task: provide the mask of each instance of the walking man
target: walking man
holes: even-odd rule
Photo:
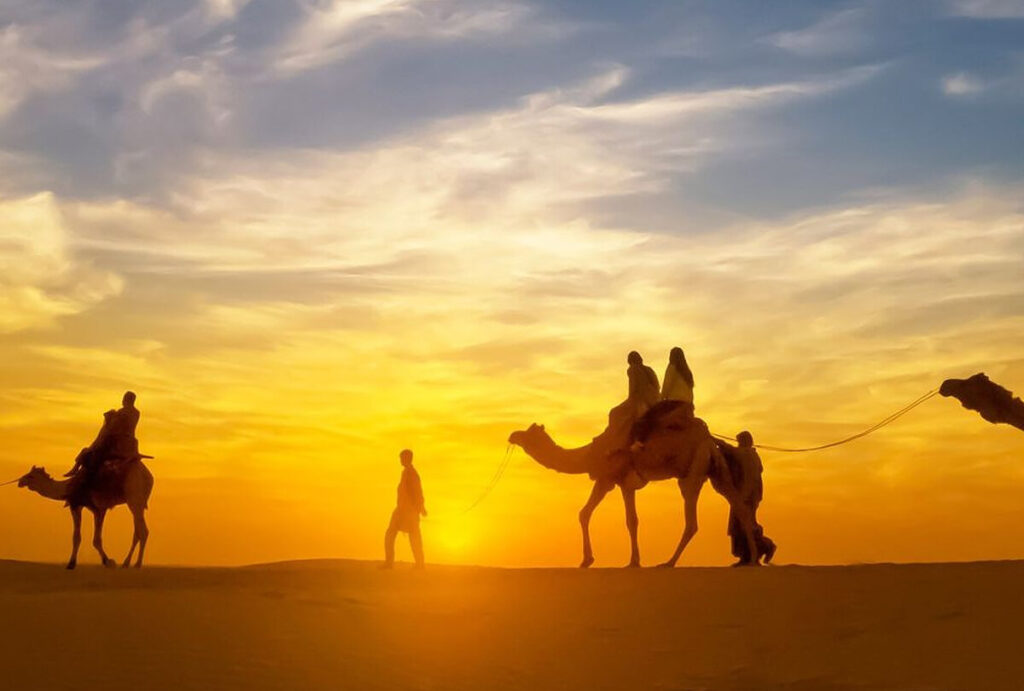
[[[765,564],[772,560],[777,548],[776,544],[764,534],[763,527],[757,522],[756,513],[763,498],[763,465],[754,445],[752,435],[747,431],[741,431],[736,438],[738,446],[734,447],[720,440],[715,441],[725,457],[735,486],[739,493],[741,501],[751,510],[754,520],[754,537],[758,553],[751,556],[742,526],[733,509],[729,510],[728,533],[731,538],[733,555],[739,559],[733,566],[742,566],[756,564],[763,558]]]
[[[413,452],[405,448],[400,454],[400,460],[403,470],[397,490],[397,503],[385,535],[385,559],[384,568],[392,568],[394,561],[394,545],[398,532],[405,532],[408,536],[416,568],[423,568],[424,562],[422,539],[419,525],[421,516],[427,516],[420,477],[413,465]]]

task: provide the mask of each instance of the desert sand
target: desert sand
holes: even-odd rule
[[[974,689],[1019,688],[1024,562],[828,567],[775,566],[758,569],[696,568],[625,570],[502,569],[434,566],[420,573],[403,564],[387,573],[366,562],[318,561],[237,568],[149,568],[142,570],[108,570],[86,565],[71,573],[55,565],[0,562],[0,670],[8,689],[459,689]]]

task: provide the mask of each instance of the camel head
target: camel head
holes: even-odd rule
[[[529,446],[535,446],[538,441],[550,439],[545,430],[544,426],[533,423],[525,430],[511,432],[508,440],[510,444],[514,444],[525,449]]]
[[[52,480],[51,476],[46,472],[44,467],[40,467],[32,466],[29,472],[22,476],[18,481],[18,488],[27,487],[32,490],[37,486],[40,480]]]

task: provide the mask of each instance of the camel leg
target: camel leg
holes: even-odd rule
[[[688,477],[681,478],[678,482],[684,502],[684,519],[685,523],[683,533],[675,551],[669,560],[659,566],[669,568],[674,567],[689,542],[698,531],[697,512],[697,503],[704,480],[703,476],[698,479]]]
[[[94,528],[93,545],[101,557],[102,564],[107,567],[113,567],[115,564],[113,560],[108,557],[104,550],[102,542],[102,533],[106,510],[104,509],[93,509],[94,521]]]
[[[72,552],[66,568],[70,570],[75,568],[77,563],[77,557],[79,548],[81,541],[81,517],[82,511],[81,507],[72,507],[70,509],[73,521]]]
[[[149,532],[145,517],[145,506],[140,507],[131,507],[134,521],[134,532],[139,544],[139,548],[137,560],[134,566],[138,569],[142,567],[144,553],[148,538]]]
[[[607,494],[614,487],[614,483],[598,479],[595,483],[588,501],[579,512],[579,521],[581,526],[583,538],[583,559],[579,568],[588,568],[594,561],[589,531],[589,523],[593,512]]]
[[[628,567],[640,567],[640,557],[638,541],[638,529],[639,521],[636,506],[636,491],[625,487],[620,487],[622,494],[625,507],[626,517],[626,524],[630,535],[631,547],[631,557]]]
[[[122,564],[122,568],[130,568],[132,557],[139,542],[138,520],[136,520],[130,549]]]

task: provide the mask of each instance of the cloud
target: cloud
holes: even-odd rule
[[[98,270],[76,261],[70,248],[71,237],[52,194],[41,194],[25,199],[0,201],[0,216],[5,220],[0,227],[0,333],[8,333],[50,325],[59,317],[79,313],[119,293],[123,284],[115,274]]]
[[[817,22],[803,29],[781,32],[770,37],[770,42],[779,48],[801,56],[811,57],[854,53],[865,47],[868,42],[868,35],[864,27],[865,13],[864,8],[849,8],[826,16]]]
[[[528,219],[577,219],[589,202],[603,197],[662,193],[676,176],[699,169],[709,158],[741,154],[758,143],[751,119],[764,110],[858,86],[878,72],[876,67],[864,67],[803,81],[712,90],[660,92],[625,100],[609,98],[629,77],[626,69],[615,67],[572,86],[528,95],[514,107],[447,119],[365,149],[351,152],[280,151],[264,154],[206,156],[202,173],[179,179],[168,192],[176,212],[127,201],[71,204],[66,211],[75,220],[80,242],[96,250],[129,252],[140,262],[136,268],[172,263],[176,270],[233,271],[361,271],[394,265],[400,257],[455,257],[462,244],[478,244],[482,236],[510,253],[528,241],[537,223]],[[586,229],[561,233],[558,242],[573,248]],[[445,235],[431,234],[444,218]]]
[[[958,72],[944,77],[941,82],[942,90],[947,96],[960,97],[975,95],[985,90],[985,85],[982,80],[966,72]]]
[[[288,74],[320,67],[343,59],[375,42],[386,39],[464,40],[471,37],[506,34],[522,29],[522,25],[533,13],[526,5],[500,0],[488,0],[478,3],[467,3],[462,0],[327,0],[323,2],[303,3],[304,18],[293,27],[275,52],[272,65],[278,73]]]
[[[58,47],[43,44],[44,31],[38,28],[13,23],[0,27],[0,118],[12,111],[30,94],[42,91],[54,91],[68,86],[78,75],[96,68],[105,62],[101,56],[66,51]]]
[[[1024,1],[1020,0],[951,0],[948,4],[950,13],[957,16],[975,19],[1024,19]]]

